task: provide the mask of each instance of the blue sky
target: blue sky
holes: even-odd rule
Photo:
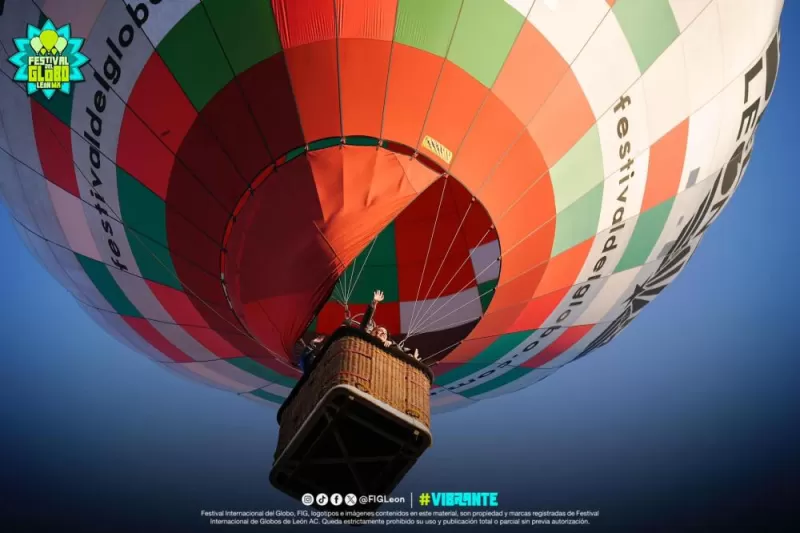
[[[798,492],[799,353],[797,200],[800,190],[794,158],[800,111],[793,98],[800,93],[800,5],[788,1],[783,16],[782,60],[776,90],[757,134],[753,159],[742,184],[680,277],[617,340],[529,389],[434,418],[434,444],[396,491],[498,491],[501,506],[508,509],[589,509],[602,511],[595,530],[693,530],[688,526],[741,526],[761,514],[760,531],[780,531]],[[205,531],[200,509],[296,508],[296,504],[270,487],[267,478],[278,431],[273,410],[164,372],[154,364],[117,343],[91,321],[58,283],[30,256],[15,233],[4,207],[0,207],[1,332],[0,423],[5,432],[0,480],[4,489],[0,511],[12,521],[31,511],[55,520],[67,513],[82,531],[94,531],[99,517],[114,521],[123,532],[170,523],[170,531]]]

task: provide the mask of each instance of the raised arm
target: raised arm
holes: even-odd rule
[[[383,301],[384,297],[384,293],[380,290],[376,290],[373,295],[373,298],[366,311],[364,315],[360,326],[362,330],[366,330],[367,326],[373,318],[377,305],[379,302]]]

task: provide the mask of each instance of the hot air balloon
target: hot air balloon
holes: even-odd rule
[[[739,184],[752,152],[754,133],[773,92],[778,67],[781,0],[255,0],[20,1],[5,3],[0,20],[0,41],[9,55],[29,24],[39,29],[48,20],[86,40],[81,51],[90,60],[68,93],[28,95],[13,63],[3,62],[0,84],[0,186],[23,242],[93,318],[119,340],[168,369],[259,402],[280,406],[302,375],[294,358],[298,340],[332,334],[346,318],[362,316],[376,289],[385,293],[374,317],[393,339],[418,352],[435,375],[429,401],[435,414],[527,387],[612,340],[678,275]]]

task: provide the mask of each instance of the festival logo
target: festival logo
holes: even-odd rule
[[[26,37],[13,39],[18,52],[8,59],[18,69],[13,81],[26,82],[29,96],[39,91],[49,100],[57,92],[70,94],[72,83],[85,81],[80,68],[90,60],[80,52],[85,39],[72,37],[69,23],[58,28],[49,19],[39,28],[28,24]]]

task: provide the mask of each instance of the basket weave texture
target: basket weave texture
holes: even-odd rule
[[[430,379],[422,370],[403,357],[392,354],[376,345],[356,336],[344,336],[331,343],[316,365],[303,386],[282,414],[276,457],[280,455],[320,400],[329,390],[338,385],[350,385],[389,405],[430,428]]]

